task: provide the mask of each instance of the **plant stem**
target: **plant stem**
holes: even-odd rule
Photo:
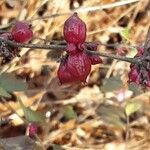
[[[36,49],[36,48],[40,49],[55,50],[65,50],[66,48],[66,43],[65,45],[53,44],[31,44],[17,43],[13,41],[8,40],[0,38],[0,42],[4,42],[8,44],[9,46],[14,47],[30,48]],[[123,56],[109,54],[95,51],[92,51],[87,49],[86,51],[88,51],[86,52],[92,55],[96,55],[109,58],[112,59],[120,60],[123,61],[131,63],[135,63],[139,64],[141,62],[140,58],[131,58]],[[86,44],[90,43],[92,42],[86,42]],[[117,44],[114,44],[114,48],[116,45]],[[102,45],[104,45],[103,43]]]

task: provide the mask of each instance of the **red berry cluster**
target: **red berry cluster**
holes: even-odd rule
[[[141,65],[135,64],[131,64],[130,67],[130,71],[128,75],[129,77],[129,81],[128,81],[129,83],[134,82],[138,85],[141,84],[145,86],[150,87],[150,69],[147,68]],[[134,58],[142,58],[144,53],[144,48],[138,48],[138,52],[135,56]]]
[[[91,70],[91,65],[97,64],[102,62],[101,58],[98,56],[91,56],[86,53],[85,49],[94,50],[96,51],[98,45],[96,43],[92,43],[88,45],[86,44],[85,44],[87,28],[86,30],[86,24],[78,17],[77,13],[74,13],[71,17],[66,20],[64,24],[64,38],[67,43],[67,47],[66,49],[67,55],[64,60],[62,60],[58,70],[58,77],[62,85],[64,83],[79,82],[86,82],[87,77],[89,74]]]
[[[31,25],[27,24],[29,23],[19,21],[15,23],[10,32],[8,32],[0,34],[0,38],[7,40],[14,41],[20,43],[28,42],[32,39],[33,35],[33,33],[31,29]],[[5,42],[1,42],[0,45],[0,53],[3,58],[3,63],[4,63],[8,62],[14,58],[14,57],[19,56],[19,52],[18,48],[12,47]]]

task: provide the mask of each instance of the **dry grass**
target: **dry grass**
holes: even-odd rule
[[[108,124],[101,119],[96,112],[97,106],[106,102],[115,105],[124,105],[125,102],[119,103],[115,92],[103,93],[99,88],[102,83],[102,79],[107,78],[113,75],[120,75],[125,85],[125,90],[127,94],[127,99],[137,99],[141,101],[147,106],[149,106],[150,94],[148,91],[135,97],[134,95],[130,93],[126,87],[127,75],[129,68],[129,64],[124,62],[119,62],[115,60],[111,62],[104,58],[104,64],[94,66],[87,85],[66,85],[60,86],[56,74],[59,63],[56,60],[61,56],[62,52],[51,51],[36,49],[27,49],[23,48],[21,51],[21,58],[15,58],[11,63],[1,67],[1,72],[10,72],[22,78],[27,80],[29,87],[26,92],[15,93],[22,99],[26,106],[32,106],[33,109],[41,111],[45,113],[49,111],[51,115],[47,120],[47,124],[43,128],[42,132],[38,136],[43,146],[48,149],[54,144],[61,145],[63,149],[72,150],[80,150],[84,149],[89,150],[123,150],[127,149],[138,150],[146,150],[150,149],[149,138],[149,125],[150,113],[145,109],[140,117],[132,116],[132,121],[130,129],[130,134],[127,140],[125,140],[126,129],[119,128],[118,126]],[[108,43],[119,42],[134,45],[140,45],[144,42],[148,28],[150,25],[150,4],[149,0],[140,0],[137,2],[126,5],[111,7],[113,3],[119,2],[116,0],[83,0],[83,4],[79,7],[79,3],[74,0],[74,7],[78,8],[82,11],[79,15],[86,23],[88,32],[87,41],[96,41],[98,40],[104,43]],[[27,0],[23,1],[15,0],[0,0],[0,29],[7,29],[13,19],[30,21],[33,27],[34,37],[32,43],[48,43],[53,40],[63,41],[63,36],[62,31],[64,22],[70,15],[72,13],[69,7],[71,0]],[[0,116],[3,117],[12,116],[13,119],[11,124],[0,128],[0,136],[4,138],[7,137],[11,137],[24,134],[24,130],[19,129],[21,125],[25,128],[24,123],[18,117],[14,117],[14,113],[6,105],[6,103],[0,103]],[[78,115],[78,120],[65,120],[62,111],[66,105],[72,106]],[[13,98],[6,102],[21,116],[23,116],[23,114],[20,107],[14,98]],[[128,27],[131,31],[127,40],[122,39],[120,32],[124,27]],[[111,53],[115,53],[115,49],[107,49],[107,47],[99,46],[99,50]],[[89,11],[93,9],[93,6],[106,6],[109,4],[110,7],[106,9],[98,9],[94,11]],[[50,16],[53,14],[60,14],[60,16]],[[85,7],[89,7],[88,11],[84,9]],[[119,1],[123,3],[126,1]]]

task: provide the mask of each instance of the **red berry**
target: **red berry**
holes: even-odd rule
[[[27,42],[31,40],[33,36],[33,31],[32,33],[31,27],[28,23],[24,22],[15,22],[17,23],[13,26],[12,31],[12,36],[15,41],[21,43]]]
[[[97,64],[102,62],[101,58],[98,56],[90,56],[86,54],[85,49],[91,50],[95,50],[96,52],[98,44],[96,43],[91,43],[90,45],[86,45],[85,43],[86,37],[86,25],[77,15],[77,13],[74,13],[70,18],[65,21],[64,28],[64,37],[67,43],[67,48],[66,50],[68,54],[68,57],[63,61],[61,63],[58,70],[58,77],[62,85],[64,83],[78,82],[76,81],[82,82],[86,82],[87,77],[89,74],[91,70],[91,65],[93,64]]]
[[[77,13],[74,13],[71,17],[66,20],[64,24],[64,37],[66,41],[66,42],[71,43],[77,44],[82,43],[84,43],[86,38],[86,24],[78,17]]]
[[[70,55],[68,58],[67,65],[71,74],[76,78],[78,78],[78,80],[82,82],[86,82],[86,79],[89,74],[91,70],[91,62],[88,56],[83,52],[78,52],[78,53],[74,55]]]
[[[61,63],[58,70],[57,74],[61,84],[66,83],[74,82],[75,80],[73,76],[72,78],[72,75],[70,73],[68,67],[67,69],[67,65],[66,61],[68,60],[66,60],[62,62]]]
[[[69,54],[74,54],[78,52],[80,50],[78,50],[76,45],[72,43],[67,43],[67,46],[66,50],[68,53]]]
[[[62,84],[65,83],[69,83],[78,81],[82,82],[86,82],[86,79],[90,72],[91,68],[91,62],[87,55],[83,52],[78,52],[78,53],[71,55],[69,55],[63,63],[62,61],[58,70],[58,77],[60,81]]]

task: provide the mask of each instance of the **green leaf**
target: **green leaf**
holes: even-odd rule
[[[125,110],[121,107],[115,106],[108,104],[101,104],[97,109],[96,111],[99,116],[100,114],[101,119],[105,121],[107,123],[112,124],[119,127],[123,128],[125,127],[125,123],[126,117],[124,111]]]
[[[5,74],[1,74],[0,77],[0,87],[7,91],[8,92],[19,91],[23,91],[27,89],[27,84],[25,83],[21,80],[19,80],[14,77],[10,74],[4,73]]]
[[[66,106],[64,109],[63,113],[65,118],[68,120],[75,119],[77,119],[77,115],[75,111],[74,111],[72,106]]]
[[[11,96],[7,91],[0,87],[0,96],[8,98],[11,98]]]
[[[125,108],[126,115],[129,116],[134,113],[138,111],[142,106],[142,104],[140,102],[136,101],[132,102],[128,102]]]
[[[128,28],[124,28],[120,33],[120,34],[123,38],[128,39],[129,37],[129,29]]]
[[[33,110],[28,107],[25,106],[19,98],[18,97],[19,104],[20,102],[21,107],[23,110],[26,120],[29,122],[42,123],[42,124],[45,123],[45,117],[43,113],[39,112]]]
[[[117,75],[116,77],[114,76],[107,79],[104,79],[103,84],[100,88],[103,92],[110,92],[121,89],[123,87],[123,83],[119,77]]]
[[[140,86],[134,83],[130,83],[129,85],[129,89],[131,92],[132,90],[135,95],[136,96],[142,94],[143,92]]]

